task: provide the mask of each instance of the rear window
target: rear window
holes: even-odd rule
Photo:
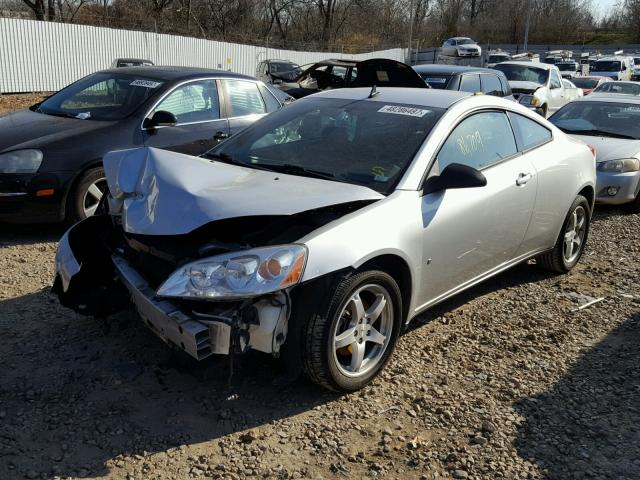
[[[619,72],[621,69],[621,61],[596,61],[593,68],[594,71],[613,72]]]
[[[603,92],[619,94],[640,95],[640,84],[631,83],[615,82],[605,82],[599,86],[593,91],[598,92]]]
[[[596,87],[598,83],[597,79],[584,78],[580,78],[578,77],[573,79],[573,83],[579,88],[590,89],[592,89]]]
[[[440,89],[445,89],[447,88],[452,77],[451,75],[445,75],[422,73],[418,73],[421,77],[431,88]]]

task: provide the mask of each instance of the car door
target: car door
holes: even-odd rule
[[[224,79],[220,80],[224,93],[224,102],[226,115],[228,119],[229,129],[229,135],[232,135],[242,130],[263,116],[267,113],[267,105],[260,91],[259,86],[255,81],[239,79]]]
[[[146,146],[156,147],[192,155],[199,155],[210,149],[229,135],[229,121],[221,116],[220,97],[216,80],[212,79],[200,79],[181,84],[171,90],[152,110],[146,118],[150,118],[158,111],[164,111],[172,113],[177,119],[177,125],[151,128],[144,128],[143,133],[143,141]]]
[[[554,113],[566,103],[564,89],[562,85],[560,76],[555,69],[550,70],[549,91],[548,107],[547,116],[549,116]]]
[[[425,306],[436,301],[514,258],[525,236],[535,203],[537,179],[533,167],[527,159],[518,153],[514,134],[504,111],[485,111],[468,115],[452,131],[440,149],[427,176],[437,175],[450,163],[460,163],[479,169],[488,182],[484,187],[445,190],[424,195],[421,200],[423,235],[423,259],[421,294]]]

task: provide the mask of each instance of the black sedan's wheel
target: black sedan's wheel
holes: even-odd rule
[[[384,367],[394,349],[402,323],[401,293],[395,280],[383,271],[368,271],[356,275],[341,282],[335,292],[330,297],[328,308],[323,312],[317,312],[308,322],[303,342],[304,367],[309,376],[316,382],[329,389],[348,392],[360,389],[372,380]]]
[[[590,207],[586,198],[578,194],[572,205],[566,218],[559,236],[553,249],[537,257],[537,263],[547,269],[561,273],[565,273],[569,271],[576,265],[583,253],[586,243],[588,235],[590,223]]]
[[[87,170],[76,183],[74,190],[70,194],[68,217],[73,223],[87,218],[94,215],[103,196],[107,188],[107,184],[104,170],[99,167]]]

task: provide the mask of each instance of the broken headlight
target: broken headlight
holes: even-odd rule
[[[307,256],[307,248],[302,245],[280,245],[282,246],[263,247],[206,258],[187,264],[174,272],[160,287],[157,292],[157,296],[211,299],[230,299],[256,296],[274,292],[295,285],[301,280]]]
[[[37,172],[42,162],[43,156],[42,152],[40,150],[32,149],[23,149],[0,154],[0,173],[9,173],[14,174],[33,173]]]

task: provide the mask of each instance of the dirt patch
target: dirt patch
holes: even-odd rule
[[[48,291],[53,273],[53,257],[61,227],[0,227],[0,364],[0,478],[228,479],[271,478],[525,479],[640,478],[640,411],[637,406],[640,390],[640,216],[600,208],[595,217],[586,255],[572,274],[556,277],[525,263],[453,299],[422,316],[402,338],[389,368],[370,386],[357,394],[341,396],[329,393],[303,379],[285,386],[277,382],[283,370],[277,361],[258,354],[242,358],[228,384],[229,363],[224,359],[186,370],[132,314],[118,315],[107,324],[78,316],[61,307]],[[574,311],[581,303],[595,297],[606,299],[586,309]]]
[[[42,92],[41,93],[13,94],[0,95],[0,114],[7,113],[29,107],[41,101],[51,94]]]

